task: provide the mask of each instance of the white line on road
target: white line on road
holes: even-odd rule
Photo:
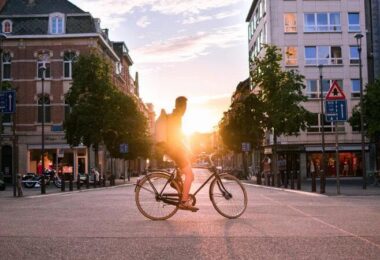
[[[345,234],[363,241],[372,245],[380,249],[380,245],[365,238],[345,230],[339,227],[332,224],[326,222],[301,210],[294,207],[290,205],[286,204],[282,202],[277,201],[271,198],[264,195],[260,194],[260,196],[277,204],[283,206],[285,206],[295,211],[304,216],[312,219],[315,221],[328,226],[337,230]]]
[[[312,193],[298,190],[287,189],[283,188],[271,187],[267,186],[259,185],[248,183],[242,183],[245,185],[250,186],[267,189],[282,191],[288,192],[305,195],[307,196],[322,197],[329,197],[326,195],[316,193]]]

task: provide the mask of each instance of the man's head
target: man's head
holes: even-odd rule
[[[187,105],[187,98],[183,96],[179,96],[181,97],[177,97],[175,101],[175,110],[182,115],[185,113]]]

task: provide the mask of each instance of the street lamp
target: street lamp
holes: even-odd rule
[[[40,60],[42,60],[42,66],[38,68],[41,72],[41,84],[42,108],[42,120],[41,141],[41,149],[42,167],[41,188],[41,194],[45,194],[46,192],[45,177],[45,162],[44,158],[45,150],[45,141],[44,143],[45,135],[44,127],[45,125],[45,93],[44,89],[45,73],[47,69],[46,66],[46,60],[47,56],[44,55],[40,56]]]
[[[3,72],[3,68],[2,64],[3,60],[2,55],[3,57],[3,42],[5,38],[6,40],[6,35],[2,33],[0,33],[0,88],[2,88],[2,81],[3,77],[2,76]],[[2,156],[2,136],[3,132],[2,131],[2,127],[0,127],[0,169],[0,173],[2,173],[3,167],[1,160]],[[0,126],[3,124],[2,118],[3,120],[3,115],[0,111]],[[0,174],[1,176],[3,175],[1,174]],[[12,180],[13,182],[13,179]]]
[[[366,170],[365,149],[365,145],[364,124],[364,114],[363,93],[363,87],[362,66],[362,59],[361,55],[362,51],[362,39],[364,35],[360,33],[356,33],[354,37],[355,37],[357,44],[358,53],[359,57],[359,68],[360,88],[360,121],[361,141],[361,150],[362,162],[363,184],[363,189],[366,189],[367,184],[366,181]]]
[[[320,172],[320,192],[321,194],[325,193],[325,179],[326,169],[326,165],[325,142],[325,138],[324,119],[324,103],[323,98],[324,100],[323,93],[323,77],[322,72],[323,68],[323,64],[319,64],[321,65],[318,65],[319,73],[320,96],[321,114],[321,119],[320,117],[321,122],[322,138],[322,172]]]

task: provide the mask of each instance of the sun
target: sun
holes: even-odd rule
[[[195,107],[190,107],[186,112],[183,119],[182,128],[185,135],[191,135],[192,133],[199,132],[204,133],[208,132],[212,132],[214,127],[216,126],[218,122],[218,118],[216,114],[211,110],[207,109],[198,109]]]

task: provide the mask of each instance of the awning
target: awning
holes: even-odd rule
[[[67,144],[45,144],[44,148],[47,149],[80,149],[87,148],[87,147],[82,145],[82,146],[73,147],[69,147],[71,146]],[[41,144],[27,144],[28,150],[35,149],[41,150],[42,148]]]
[[[341,151],[361,151],[361,144],[357,144],[349,145],[341,144],[343,145],[338,145],[338,150]],[[305,146],[306,153],[307,152],[322,152],[322,146]],[[331,145],[325,146],[325,151],[332,152],[333,152],[336,150],[335,145],[333,146]],[[367,143],[365,146],[365,150],[368,151],[369,149],[369,147]]]

